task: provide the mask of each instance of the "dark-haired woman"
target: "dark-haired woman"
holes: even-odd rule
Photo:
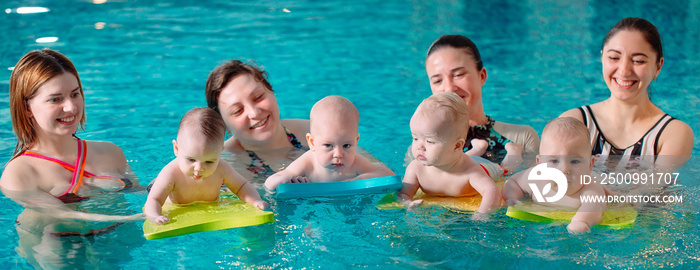
[[[229,132],[234,135],[225,142],[225,150],[237,154],[235,158],[244,160],[240,162],[233,162],[237,171],[249,179],[258,178],[263,180],[280,169],[285,167],[308,149],[305,137],[309,130],[309,120],[303,119],[281,119],[276,97],[264,71],[256,67],[237,60],[231,60],[215,68],[208,77],[206,87],[206,98],[208,106],[218,112],[223,118]],[[245,164],[245,168],[240,168],[240,164]]]
[[[612,158],[606,163],[611,169],[620,166],[628,168],[644,161],[666,168],[673,169],[679,168],[690,158],[694,137],[691,128],[685,123],[668,115],[650,101],[649,94],[649,86],[658,76],[664,63],[661,40],[657,28],[645,19],[637,18],[625,18],[614,26],[603,40],[601,55],[603,78],[610,91],[610,97],[601,102],[566,111],[561,115],[576,118],[586,124],[590,132],[594,155],[598,155],[600,161]]]
[[[469,120],[470,131],[466,141],[464,151],[468,154],[474,156],[480,156],[502,166],[506,171],[514,172],[523,161],[522,156],[531,157],[523,162],[526,166],[534,165],[534,157],[538,152],[539,138],[535,130],[531,126],[509,124],[494,120],[484,112],[482,102],[482,88],[487,79],[487,72],[483,65],[477,46],[469,38],[459,35],[447,35],[439,38],[431,45],[428,51],[425,64],[426,71],[429,78],[432,92],[453,92],[460,96],[469,106],[470,122]]]

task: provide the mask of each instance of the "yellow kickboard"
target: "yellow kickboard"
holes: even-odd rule
[[[269,211],[263,211],[250,204],[244,202],[236,198],[230,197],[220,197],[218,201],[214,202],[200,202],[183,205],[170,204],[166,203],[163,207],[163,212],[170,220],[170,222],[162,225],[155,225],[150,220],[146,220],[143,225],[144,237],[150,240],[178,236],[198,232],[218,230],[258,225],[274,222],[274,214]]]
[[[447,197],[431,196],[426,194],[419,189],[415,196],[413,198],[414,200],[423,199],[422,207],[428,207],[437,206],[460,212],[476,212],[478,209],[481,203],[482,196],[478,195],[469,197]],[[377,205],[377,209],[389,210],[406,208],[406,206],[397,200],[396,195],[393,193],[387,195],[380,200]]]
[[[575,211],[565,211],[560,208],[546,205],[538,204],[531,202],[524,203],[508,207],[506,215],[518,219],[537,222],[554,222],[569,223],[575,214]],[[600,223],[596,227],[615,229],[629,228],[633,226],[637,216],[637,211],[632,207],[628,205],[614,204],[608,204],[605,212]]]

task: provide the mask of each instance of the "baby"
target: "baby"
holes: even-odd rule
[[[359,139],[358,128],[359,114],[355,106],[346,98],[339,96],[328,96],[317,102],[312,108],[310,115],[310,132],[306,136],[310,150],[291,163],[288,167],[269,177],[265,182],[265,187],[270,190],[275,190],[280,183],[330,182],[347,181],[395,175],[390,169],[372,162],[362,155],[356,155],[357,143]]]
[[[163,224],[169,222],[168,218],[162,214],[162,206],[166,200],[176,204],[186,204],[198,201],[217,201],[223,183],[242,200],[261,209],[265,209],[270,206],[261,199],[255,187],[234,170],[230,164],[224,161],[220,163],[220,156],[223,149],[225,124],[220,115],[210,108],[200,107],[191,110],[183,116],[180,122],[177,139],[173,141],[173,147],[176,158],[165,166],[154,181],[144,208],[145,215],[155,224]]]
[[[580,196],[602,196],[606,193],[600,184],[594,183],[583,185],[580,180],[582,175],[590,175],[594,164],[594,158],[591,154],[590,134],[583,123],[573,118],[566,117],[553,119],[545,127],[542,134],[537,164],[546,163],[548,168],[556,168],[565,175],[568,186],[564,195],[561,199],[545,203],[578,209],[567,228],[571,232],[590,232],[590,227],[599,223],[605,210],[606,203],[581,202]],[[544,186],[551,185],[551,181],[539,181],[529,180],[533,168],[514,174],[503,186],[503,196],[509,206],[520,203],[526,192],[532,196],[533,192],[529,184],[535,184],[538,189],[536,196],[540,196],[543,198],[556,196],[559,186],[555,184],[550,189]],[[546,170],[545,167],[536,167],[537,170]],[[546,192],[540,195],[538,191]]]
[[[410,127],[413,139],[411,150],[415,158],[407,167],[403,181],[403,186],[399,193],[399,199],[410,208],[422,204],[422,200],[412,200],[419,187],[428,195],[456,197],[474,196],[481,193],[482,200],[477,212],[483,215],[492,212],[500,207],[501,197],[498,187],[488,175],[483,167],[462,151],[468,129],[469,116],[467,104],[457,95],[451,92],[439,92],[424,100],[417,108],[410,121]],[[454,123],[463,123],[458,126]]]

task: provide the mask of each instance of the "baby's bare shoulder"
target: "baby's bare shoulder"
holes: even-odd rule
[[[580,193],[584,193],[588,195],[605,195],[605,191],[602,185],[601,185],[597,183],[590,183],[582,186]]]

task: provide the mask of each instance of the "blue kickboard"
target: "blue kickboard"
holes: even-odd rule
[[[277,198],[311,197],[318,196],[339,196],[374,193],[389,193],[397,191],[401,189],[402,185],[401,177],[397,175],[350,181],[336,182],[312,183],[288,183],[280,184],[277,189]]]

